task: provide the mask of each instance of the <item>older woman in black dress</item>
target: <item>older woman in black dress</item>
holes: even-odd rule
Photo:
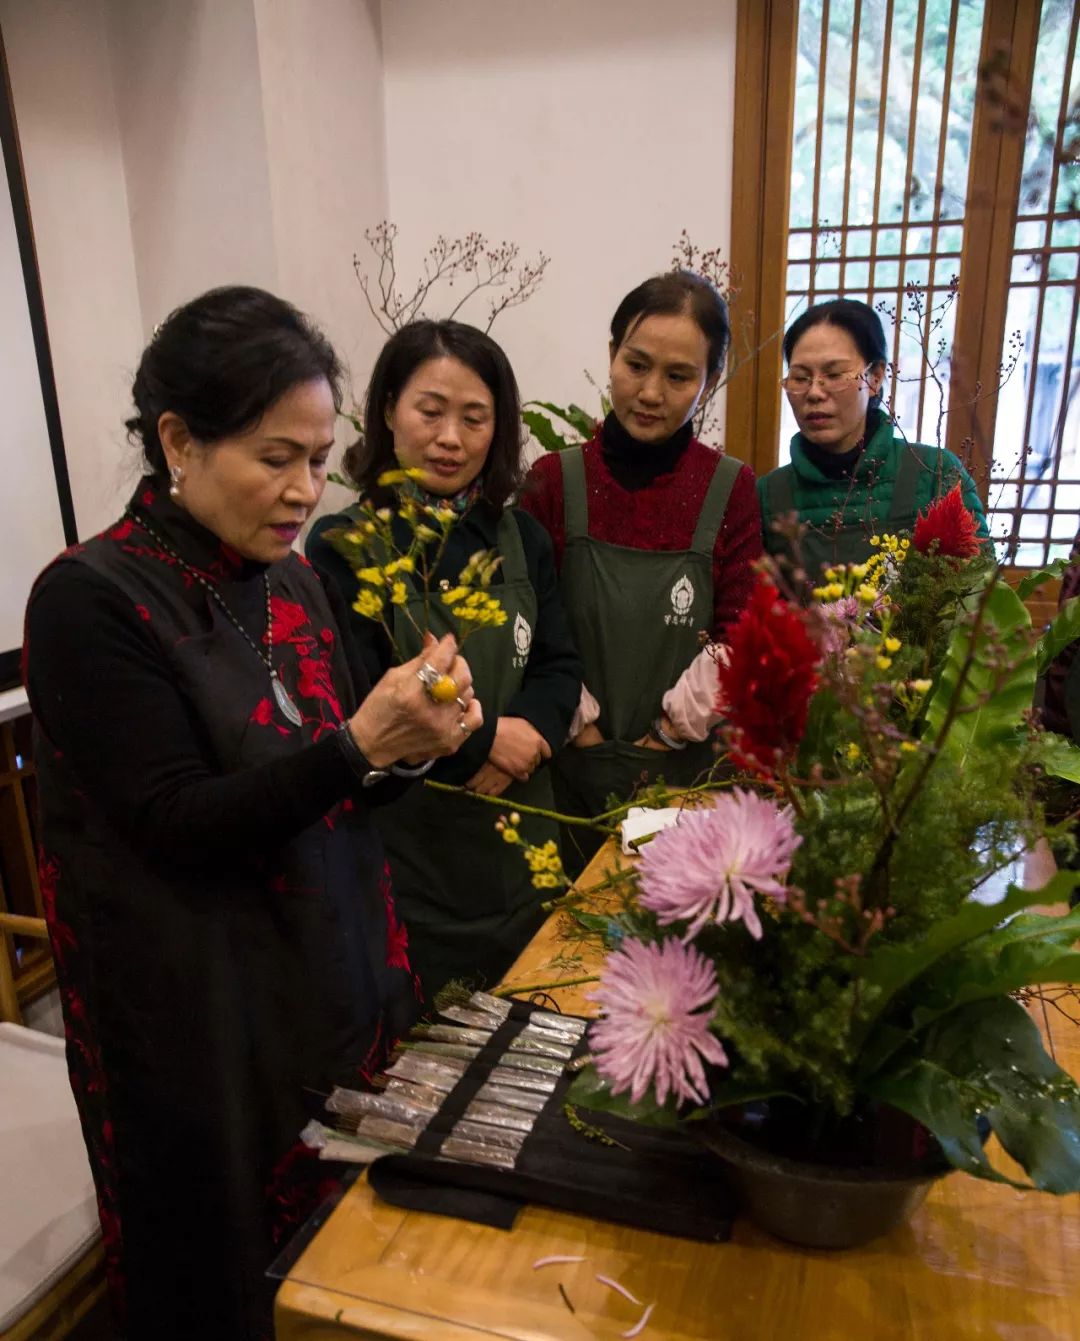
[[[145,473],[121,519],[105,533],[63,554],[38,579],[27,612],[27,682],[37,726],[42,826],[42,883],[63,999],[70,1069],[97,1187],[113,1295],[130,1338],[247,1338],[269,1333],[271,1292],[264,1274],[293,1210],[294,1145],[311,1095],[370,1073],[415,1012],[414,984],[370,808],[399,794],[433,757],[452,753],[483,720],[467,668],[448,637],[370,685],[347,640],[346,619],[291,544],[322,493],[340,395],[340,367],[328,342],[295,308],[257,289],[217,289],[173,313],[144,352],[134,384],[135,416],[128,425],[144,448]],[[457,681],[459,703],[436,705],[419,675],[425,664]]]

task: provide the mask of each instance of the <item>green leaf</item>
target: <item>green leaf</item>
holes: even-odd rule
[[[946,960],[919,979],[916,988],[918,1003],[912,1014],[913,1025],[919,1029],[952,1010],[976,1000],[1007,996],[1025,987],[1043,983],[1066,983],[1080,981],[1080,954],[1072,951],[1080,935],[1080,907],[1062,915],[1031,914],[1014,917],[1009,923],[967,943],[959,954]],[[1080,881],[1080,875],[1072,873],[1074,885]]]
[[[562,417],[575,428],[585,441],[589,441],[594,434],[597,420],[595,415],[575,404],[571,403]]]
[[[878,990],[870,1023],[880,1018],[895,996],[945,955],[991,930],[1016,913],[1036,905],[1064,902],[1077,883],[1076,874],[1069,872],[1059,872],[1040,890],[1025,890],[1010,884],[1003,899],[991,906],[972,901],[966,903],[952,916],[938,922],[919,940],[893,944],[881,943],[864,960],[861,978]]]
[[[664,1106],[658,1104],[650,1091],[637,1105],[631,1102],[628,1093],[612,1095],[594,1066],[589,1066],[582,1071],[571,1084],[565,1096],[567,1102],[573,1105],[604,1112],[648,1125],[674,1128],[680,1120],[677,1106],[670,1097]]]
[[[1080,784],[1080,747],[1067,738],[1054,732],[1046,731],[1039,738],[1040,762],[1048,775]]]
[[[805,731],[799,749],[797,766],[802,776],[807,776],[811,767],[817,762],[827,763],[832,756],[839,740],[841,730],[851,733],[847,714],[840,712],[836,694],[830,688],[820,688],[810,700]]]
[[[947,651],[926,711],[926,740],[937,741],[951,709],[956,707],[941,749],[954,757],[962,767],[973,749],[1020,748],[1025,713],[1031,708],[1036,680],[1036,660],[1030,637],[1031,619],[1019,596],[992,572],[988,579],[992,585],[985,607],[982,626],[976,631],[968,620],[954,628]],[[965,607],[972,612],[984,596],[979,590],[965,600]]]
[[[1015,589],[1017,594],[1021,600],[1025,600],[1040,586],[1047,580],[1062,577],[1070,565],[1069,559],[1058,559],[1047,567],[1028,574],[1018,583]]]
[[[575,444],[560,434],[548,418],[544,414],[526,409],[522,411],[522,418],[530,433],[546,451],[557,452],[565,450]]]
[[[931,1129],[952,1164],[981,1177],[1022,1186],[991,1168],[980,1143],[977,1120],[983,1113],[1007,1152],[1024,1168],[1036,1188],[1061,1194],[1080,1190],[1080,1088],[1045,1052],[1038,1029],[1024,1008],[1008,997],[975,1002],[950,1013],[915,1041],[861,1088],[871,1097],[906,1112]]]
[[[1038,670],[1040,674],[1044,672],[1059,653],[1080,637],[1080,597],[1074,597],[1065,602],[1036,645]]]

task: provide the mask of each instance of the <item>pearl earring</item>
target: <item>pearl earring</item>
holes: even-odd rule
[[[170,475],[171,483],[169,489],[170,497],[175,500],[179,498],[180,492],[180,484],[183,477],[183,469],[178,465],[173,465],[170,469]]]

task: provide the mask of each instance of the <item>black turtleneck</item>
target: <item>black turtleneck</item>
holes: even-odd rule
[[[667,439],[657,443],[643,443],[633,437],[620,422],[612,411],[607,416],[602,427],[601,440],[603,460],[619,486],[631,492],[647,487],[656,477],[673,471],[687,448],[693,435],[693,423],[689,421]]]
[[[804,435],[800,435],[802,439],[802,448],[809,462],[814,466],[828,479],[839,479],[852,477],[870,434],[869,416],[862,436],[855,446],[843,453],[837,453],[813,443]]]

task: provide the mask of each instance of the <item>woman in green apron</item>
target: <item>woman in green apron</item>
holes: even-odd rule
[[[572,746],[556,762],[556,795],[562,810],[583,816],[601,813],[611,795],[624,799],[661,776],[669,783],[687,784],[704,775],[716,762],[710,739],[715,722],[717,646],[750,597],[754,562],[761,554],[760,522],[753,475],[749,468],[693,438],[693,415],[718,380],[730,337],[726,306],[711,284],[687,271],[647,279],[623,299],[612,318],[609,350],[612,411],[587,445],[540,458],[531,471],[521,502],[552,535],[567,615],[584,660],[586,691],[572,731]],[[584,844],[576,864],[566,842],[563,857],[570,870],[592,850]]]
[[[990,537],[974,481],[951,452],[897,438],[893,420],[881,407],[888,351],[880,318],[868,304],[844,298],[811,306],[785,333],[783,350],[788,369],[783,385],[800,431],[791,439],[790,462],[758,480],[766,549],[806,578],[793,584],[801,596],[820,583],[824,566],[864,562],[873,551],[869,538],[879,532],[911,531],[918,513],[960,481],[966,506],[975,514],[982,537]],[[796,544],[775,523],[794,513],[807,528]]]
[[[429,777],[504,800],[507,813],[520,803],[551,809],[554,801],[548,761],[563,745],[580,693],[581,665],[562,609],[550,540],[534,519],[506,504],[520,479],[522,442],[517,384],[504,352],[487,335],[462,323],[419,321],[400,330],[384,345],[367,390],[363,439],[346,456],[345,469],[363,494],[384,503],[376,479],[397,464],[424,472],[414,487],[422,501],[449,504],[459,515],[433,579],[453,585],[475,551],[496,549],[503,559],[492,587],[508,617],[503,625],[478,630],[467,643],[476,694],[484,706],[485,722],[461,748],[450,767],[437,762]],[[376,822],[387,848],[396,898],[408,929],[410,957],[428,1000],[451,978],[488,986],[498,981],[543,921],[540,904],[551,892],[535,889],[520,849],[501,842],[494,826],[500,810],[487,803],[421,786],[379,812]],[[325,531],[354,523],[356,508],[322,519],[309,538],[307,554],[325,580],[336,584],[352,607],[359,587],[353,572],[325,538]],[[381,625],[354,612],[351,628],[372,668],[385,668],[392,651]],[[445,607],[433,600],[425,617],[423,591],[414,575],[407,607],[417,624],[441,635],[453,628]],[[420,636],[401,608],[392,608],[394,639],[406,657],[420,651]],[[553,823],[529,821],[528,838],[535,843],[558,837]],[[410,534],[400,519],[402,548]]]

